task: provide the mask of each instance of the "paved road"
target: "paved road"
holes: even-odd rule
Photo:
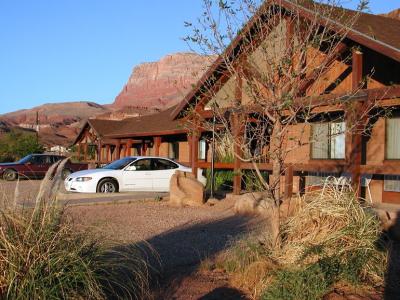
[[[145,192],[138,192],[122,193],[103,195],[105,194],[91,194],[69,193],[65,191],[62,186],[58,194],[57,199],[68,205],[101,204],[101,203],[118,202],[126,202],[138,200],[162,198],[168,196],[168,193]],[[0,201],[8,203],[13,203],[17,202],[17,204],[30,206],[34,203],[42,182],[41,180],[23,180],[19,182],[9,182],[0,180]]]

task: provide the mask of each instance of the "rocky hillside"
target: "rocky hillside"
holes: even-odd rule
[[[45,145],[70,145],[78,132],[82,122],[88,118],[115,119],[120,119],[152,113],[175,104],[181,100],[203,73],[206,66],[210,64],[210,58],[191,53],[179,53],[166,56],[157,62],[139,64],[134,68],[128,82],[112,104],[106,105],[101,105],[91,102],[73,102],[46,104],[33,108],[0,115],[0,131],[6,131],[11,125],[29,129],[36,129],[36,119],[38,114],[39,122],[40,138]]]
[[[394,10],[386,14],[384,14],[385,16],[395,19],[400,20],[400,8],[395,10]]]
[[[167,55],[157,62],[145,63],[139,65],[134,68],[130,77],[127,83],[115,100],[113,107],[122,108],[120,107],[133,106],[138,107],[143,106],[149,108],[167,108],[179,102],[187,93],[192,88],[192,84],[196,83],[205,70],[212,62],[213,58],[207,57],[192,53],[176,53],[178,54]]]

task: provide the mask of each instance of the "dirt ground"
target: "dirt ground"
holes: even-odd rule
[[[224,200],[212,207],[206,206],[194,208],[187,207],[183,208],[171,207],[164,201],[140,201],[130,204],[83,206],[67,208],[68,214],[72,217],[75,224],[79,229],[93,231],[107,239],[124,244],[142,244],[144,240],[158,253],[161,266],[157,264],[159,269],[158,286],[154,295],[154,299],[247,299],[246,294],[230,286],[226,273],[206,273],[197,270],[202,259],[210,258],[224,250],[232,240],[236,239],[253,229],[261,227],[259,222],[253,218],[235,215],[232,210],[233,202],[228,200]]]

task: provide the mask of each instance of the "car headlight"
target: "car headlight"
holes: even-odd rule
[[[77,177],[76,180],[78,182],[86,182],[92,180],[92,177]]]

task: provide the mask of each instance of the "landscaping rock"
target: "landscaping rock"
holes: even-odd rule
[[[185,172],[180,171],[176,171],[174,175],[171,177],[170,184],[170,197],[169,204],[176,206],[186,206],[184,205],[193,206],[199,206],[204,204],[204,188],[203,184],[196,179],[193,174]]]

